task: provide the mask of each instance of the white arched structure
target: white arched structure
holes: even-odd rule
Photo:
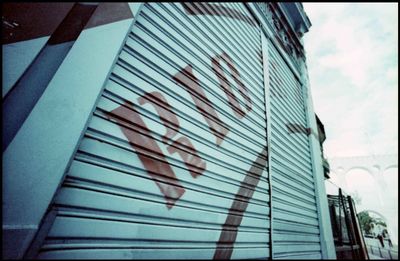
[[[398,228],[398,208],[397,204],[398,200],[398,185],[393,182],[389,183],[385,181],[385,174],[387,175],[388,170],[395,171],[395,175],[398,175],[398,155],[373,155],[369,156],[349,157],[340,157],[328,159],[330,166],[330,176],[332,177],[331,182],[334,181],[335,185],[342,188],[347,195],[350,195],[356,192],[360,197],[361,195],[361,203],[356,206],[358,212],[365,210],[367,211],[379,213],[380,216],[383,216],[388,226],[388,230],[393,242],[397,244],[398,240],[398,236],[397,232]],[[372,177],[373,182],[368,182],[368,186],[375,185],[374,187],[370,189],[376,192],[376,197],[370,197],[370,195],[364,195],[365,200],[363,200],[363,195],[357,193],[363,190],[361,186],[359,191],[357,188],[358,183],[362,186],[366,184],[366,180],[371,180]],[[358,174],[363,169],[362,173],[370,176],[364,180],[358,180],[350,179],[351,184],[349,184],[349,176],[355,176],[360,177],[360,175],[352,175],[358,170]]]

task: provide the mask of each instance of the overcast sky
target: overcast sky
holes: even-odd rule
[[[324,125],[327,138],[324,144],[324,150],[326,158],[368,155],[375,154],[398,154],[398,148],[398,39],[398,10],[397,3],[304,3],[304,8],[312,24],[309,32],[305,34],[304,38],[311,88],[315,111]]]
[[[304,39],[311,89],[315,111],[324,125],[327,138],[323,145],[325,158],[348,157],[387,154],[398,154],[398,3],[303,3],[304,8],[312,24],[309,32],[305,34]],[[378,186],[376,181],[365,170],[355,169],[344,176],[348,186],[341,184],[337,173],[332,172],[337,167],[332,159],[330,178],[325,184],[329,194],[336,194],[338,184],[347,193],[352,195],[356,193],[361,200],[357,208],[358,210],[371,209],[379,212],[387,218],[390,233],[393,241],[397,243],[398,239],[397,231],[398,225],[398,168],[384,172],[384,185]]]

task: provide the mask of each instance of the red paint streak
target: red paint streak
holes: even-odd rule
[[[174,137],[177,133],[176,128],[179,128],[179,123],[178,119],[175,114],[172,110],[172,108],[162,94],[158,92],[150,92],[152,93],[147,93],[138,99],[139,103],[142,105],[146,103],[153,105],[159,115],[161,120],[165,126],[167,130],[166,134],[163,137],[163,141],[166,143]]]
[[[161,93],[157,92],[150,92],[152,93],[147,93],[138,99],[139,103],[142,105],[146,103],[150,103],[154,106],[168,132],[163,136],[164,143],[171,141],[173,137],[175,137],[177,133],[176,128],[179,128],[179,123],[178,119],[173,111],[170,105]],[[194,146],[187,137],[182,136],[171,144],[167,149],[170,154],[177,152],[181,157],[185,163],[191,174],[195,178],[199,175],[204,171],[206,167],[206,163],[199,157],[197,152]],[[161,103],[164,106],[160,106]]]
[[[217,244],[216,252],[214,254],[214,259],[230,259],[233,250],[233,246],[236,240],[238,229],[242,221],[244,212],[246,211],[249,202],[253,195],[262,174],[263,170],[256,166],[259,164],[264,167],[267,162],[267,147],[264,148],[252,165],[241,184],[240,188],[236,195],[228,214],[227,218],[222,228],[222,231],[219,240]],[[256,174],[256,178],[252,177],[250,173]],[[243,186],[247,184],[247,187]]]
[[[183,8],[184,7],[186,14],[193,15],[206,15],[219,16],[223,16],[243,21],[255,27],[257,26],[257,23],[250,17],[245,15],[239,11],[231,8],[220,5],[198,2],[193,2],[191,3],[182,3]]]
[[[307,136],[311,134],[311,129],[309,128],[307,128],[299,124],[295,123],[287,123],[286,126],[288,129],[289,133],[303,133],[307,135]]]
[[[221,65],[221,61],[224,61],[228,66],[230,70],[230,73],[237,85],[240,93],[246,102],[246,108],[249,113],[252,108],[252,103],[248,93],[248,89],[245,86],[240,79],[240,76],[238,71],[235,67],[232,60],[226,53],[221,53],[223,54],[217,56],[212,59],[212,66],[213,70],[217,76],[220,83],[220,86],[225,93],[228,99],[230,105],[232,109],[236,116],[240,119],[244,117],[246,113],[241,107],[237,98],[234,94],[230,85],[224,73]]]
[[[160,190],[164,195],[168,209],[172,208],[176,201],[184,194],[185,190],[178,181],[171,167],[168,163],[164,155],[154,139],[151,136],[151,132],[147,127],[139,114],[135,109],[132,103],[125,102],[124,106],[120,106],[107,114],[108,118],[116,120],[119,124],[124,134],[127,138],[131,146],[138,152],[137,154],[142,163],[151,177],[156,183]],[[141,127],[141,129],[146,135],[139,132],[136,132],[122,126],[125,121],[135,124]],[[155,158],[156,159],[146,156],[150,150]]]
[[[225,137],[229,131],[224,125],[218,116],[212,104],[201,87],[198,80],[193,73],[191,65],[188,65],[172,77],[173,79],[186,90],[191,96],[197,108],[203,116],[209,126],[210,130],[216,137],[216,144],[220,145]]]
[[[206,168],[206,162],[202,160],[202,158],[198,155],[196,150],[193,145],[187,137],[181,137],[168,147],[168,151],[171,155],[172,154],[176,152],[181,156],[190,172],[193,178],[195,178],[203,172]],[[191,152],[190,154],[186,151],[182,149],[185,148]]]

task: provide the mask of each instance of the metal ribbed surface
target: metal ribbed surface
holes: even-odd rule
[[[311,166],[310,152],[307,133],[303,132],[301,127],[294,131],[287,126],[291,124],[306,127],[305,107],[300,83],[273,44],[269,42],[270,93],[271,127],[271,160],[273,203],[273,243],[274,258],[321,259],[321,253],[318,222],[313,177]]]
[[[269,186],[264,154],[266,138],[262,64],[258,58],[261,51],[260,28],[249,21],[250,15],[242,3],[214,4],[225,8],[219,10],[210,4],[203,5],[172,3],[149,3],[144,6],[118,58],[63,183],[55,198],[53,207],[58,210],[58,214],[37,258],[118,258],[143,259],[213,258],[218,241],[221,249],[233,247],[228,243],[221,242],[222,234],[235,237],[232,258],[266,258],[269,254]],[[175,79],[190,72],[195,76],[208,101],[198,93],[190,93]],[[221,82],[211,61],[220,58],[221,68],[236,99],[236,107],[231,107],[235,100],[229,98],[220,86]],[[127,137],[142,139],[148,146],[134,147]],[[156,161],[161,162],[158,166],[161,173],[150,173],[148,167]],[[198,110],[204,103],[215,110],[215,115]],[[236,69],[243,87],[232,77],[232,66]],[[208,15],[194,15],[194,10],[201,10]],[[175,142],[179,138],[187,143],[183,146]],[[231,58],[231,67],[221,60]],[[175,175],[176,179],[167,178],[167,172]],[[132,115],[123,119],[122,112]],[[146,128],[138,126],[139,118]],[[229,221],[228,213],[235,221]],[[197,95],[197,100],[197,104],[192,97]]]

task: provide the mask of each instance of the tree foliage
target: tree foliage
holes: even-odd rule
[[[360,223],[360,225],[362,229],[365,233],[366,234],[371,234],[371,232],[370,232],[373,228],[374,227],[373,222],[374,224],[374,220],[370,215],[369,217],[369,213],[365,211],[363,211],[358,214],[358,218]]]
[[[359,222],[362,229],[363,231],[364,229],[365,234],[369,234],[373,233],[371,231],[375,226],[376,225],[380,225],[384,227],[387,227],[386,223],[381,219],[372,217],[369,215],[368,211],[363,211],[358,214],[358,216]]]

